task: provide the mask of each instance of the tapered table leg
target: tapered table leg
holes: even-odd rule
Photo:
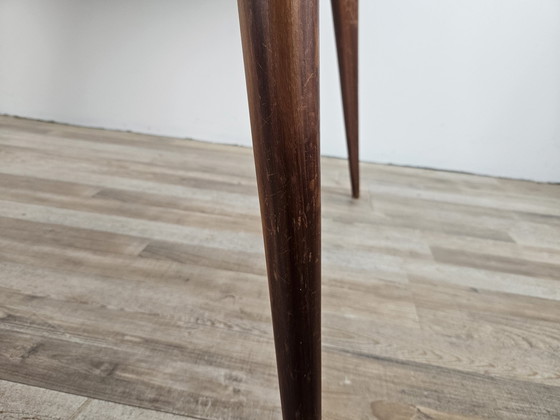
[[[258,186],[263,228],[280,390],[283,416],[284,420],[320,420],[321,412],[320,213],[319,126],[318,42],[318,0],[238,0]]]
[[[358,0],[332,0],[332,4],[340,74],[346,131],[352,189],[353,198],[359,198],[359,137],[358,94]]]

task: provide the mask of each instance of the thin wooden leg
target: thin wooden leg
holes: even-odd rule
[[[359,198],[359,135],[358,94],[358,0],[332,0],[332,4],[339,65],[346,131],[352,189],[353,198]]]
[[[255,158],[263,228],[282,409],[284,420],[320,420],[321,412],[320,214],[319,123],[318,44],[318,0],[238,0]]]

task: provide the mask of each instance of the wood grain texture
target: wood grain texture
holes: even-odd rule
[[[181,416],[119,404],[84,397],[21,384],[12,382],[0,381],[0,418],[4,420],[96,420],[100,419],[109,420],[133,419],[140,420],[194,420],[194,417]]]
[[[331,0],[337,49],[345,123],[352,193],[353,198],[358,198],[360,194],[359,149],[359,124],[358,63],[359,53],[358,44],[359,0]]]
[[[252,154],[249,149],[125,133],[89,129],[0,117],[0,380],[0,414],[65,420],[89,400],[78,419],[174,419],[179,416],[202,419],[279,420],[281,415],[259,209]],[[557,276],[560,259],[560,186],[409,168],[362,164],[362,200],[351,200],[346,191],[347,162],[336,159],[322,159],[323,218],[323,415],[325,419],[557,419],[560,415],[560,290]]]
[[[238,0],[253,141],[253,145],[262,220],[280,391],[284,420],[321,420],[321,236],[319,142],[319,81],[318,0]]]

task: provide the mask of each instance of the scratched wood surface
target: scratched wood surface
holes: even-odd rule
[[[0,117],[0,419],[280,419],[280,413],[267,284],[253,162],[250,149],[175,139],[89,129]],[[363,187],[360,201],[349,198],[346,161],[323,158],[323,411],[325,419],[560,419],[560,186],[426,170],[362,164]]]

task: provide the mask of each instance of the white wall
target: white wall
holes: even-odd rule
[[[455,170],[560,183],[560,0],[361,0],[361,142],[362,160]],[[236,0],[0,0],[0,113],[92,126],[185,137],[218,142],[250,145],[250,135],[236,6]],[[346,153],[329,0],[321,0],[322,62],[322,153],[345,157]]]

